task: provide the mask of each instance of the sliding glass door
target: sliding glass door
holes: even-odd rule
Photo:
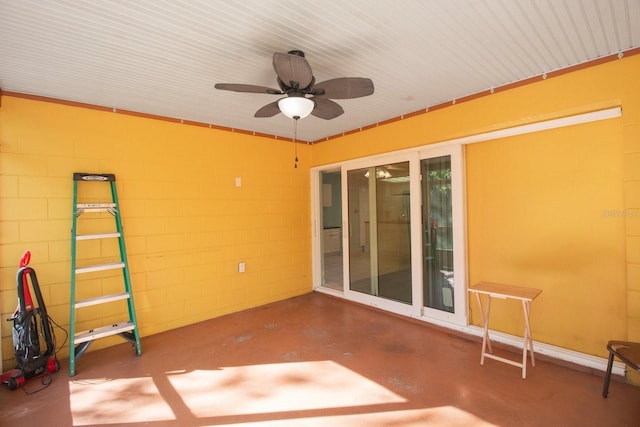
[[[323,203],[319,216],[325,229],[318,229],[321,254],[320,270],[321,286],[329,292],[339,291],[345,298],[409,316],[466,325],[467,298],[466,293],[466,264],[464,232],[464,186],[462,146],[431,148],[350,162],[340,166],[340,181],[334,170],[320,171],[316,183],[323,186]],[[328,220],[328,182],[333,178],[341,185],[341,222]],[[329,280],[329,253],[337,256],[342,262],[342,280]],[[339,252],[329,250],[328,227],[339,227],[342,245]],[[337,203],[334,196],[332,206]]]
[[[420,152],[421,198],[421,207],[420,211],[422,226],[421,234],[422,278],[421,283],[423,314],[425,318],[466,326],[467,320],[468,295],[466,289],[466,253],[465,228],[463,146],[450,146],[427,149]]]
[[[336,170],[328,170],[320,172],[320,179],[321,191],[319,191],[319,223],[321,227],[319,231],[320,255],[320,270],[322,286],[341,291],[343,287],[342,209],[342,200],[341,193],[342,189],[340,169]]]
[[[412,289],[409,170],[409,161],[357,169],[348,171],[349,227],[351,231],[349,250],[349,290],[412,305],[413,300]]]
[[[453,233],[451,178],[451,156],[421,159],[422,191],[423,256],[423,290],[424,306],[427,307],[450,312],[454,312],[454,282]]]

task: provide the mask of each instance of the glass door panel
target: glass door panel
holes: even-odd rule
[[[413,300],[412,286],[410,217],[409,161],[347,171],[349,213],[348,217],[350,234],[349,245],[349,286],[350,290],[411,305]]]
[[[319,206],[321,206],[320,213],[321,226],[320,235],[321,282],[322,286],[341,291],[343,290],[342,221],[341,172],[339,171],[324,171],[320,172],[320,180],[321,186]]]
[[[377,294],[372,277],[377,278],[377,268],[372,274],[371,251],[369,194],[369,179],[365,175],[369,173],[369,169],[357,169],[348,171],[348,202],[349,216],[348,220],[350,236],[349,241],[349,288],[354,291],[365,293],[371,295]]]
[[[431,158],[421,160],[422,192],[423,253],[423,290],[424,306],[434,309],[454,313],[454,267],[452,190],[451,181],[451,156],[447,156]]]

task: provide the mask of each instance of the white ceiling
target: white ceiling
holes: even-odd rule
[[[279,98],[275,95],[228,92],[214,89],[214,83],[245,83],[277,88],[272,62],[272,53],[303,49],[318,82],[337,77],[368,77],[374,81],[375,93],[369,97],[336,101],[346,110],[344,115],[329,121],[310,116],[298,122],[298,140],[316,141],[476,93],[627,50],[640,47],[640,0],[292,0],[131,0],[0,0],[0,86],[2,90],[62,99],[293,138],[293,122],[280,114],[272,118],[253,118],[256,109]]]

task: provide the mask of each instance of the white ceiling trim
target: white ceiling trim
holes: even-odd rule
[[[198,123],[282,138],[293,138],[293,123],[281,115],[267,119],[255,119],[252,114],[264,105],[277,99],[269,95],[239,93],[215,90],[214,83],[243,83],[274,87],[276,83],[271,63],[272,54],[296,48],[304,50],[318,82],[342,76],[372,78],[376,92],[368,97],[338,101],[346,113],[330,122],[312,116],[299,122],[298,138],[305,141],[319,141],[469,96],[566,69],[640,47],[640,0],[403,0],[401,4],[384,0],[243,0],[138,0],[134,2],[57,0],[0,0],[0,86],[6,93],[20,93]]]

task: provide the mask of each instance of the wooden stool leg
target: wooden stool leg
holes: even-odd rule
[[[602,394],[603,398],[607,398],[611,375],[613,362],[614,360],[614,354],[610,349],[606,374],[605,375],[603,390]]]

